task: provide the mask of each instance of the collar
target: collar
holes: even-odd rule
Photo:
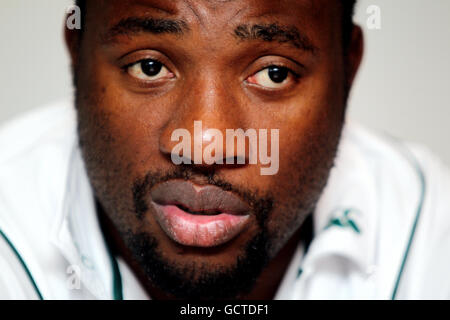
[[[96,212],[93,194],[84,165],[76,134],[73,140],[73,145],[69,161],[65,193],[62,209],[52,228],[52,241],[80,277],[81,285],[86,289],[96,298],[102,300],[114,298],[114,276],[116,269],[115,259],[111,257],[100,227]]]
[[[355,142],[358,137],[345,125],[334,166],[330,173],[330,177],[313,214],[314,228],[314,237],[309,249],[302,263],[303,275],[311,274],[318,270],[326,259],[330,257],[340,257],[344,261],[354,267],[356,271],[368,276],[373,273],[376,253],[377,215],[376,180],[373,175],[374,169]]]

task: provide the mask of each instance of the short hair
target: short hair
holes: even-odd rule
[[[342,8],[342,34],[344,46],[346,48],[349,46],[354,25],[353,20],[354,13],[357,0],[341,0]]]
[[[353,28],[353,19],[354,11],[357,0],[340,0],[342,7],[342,34],[344,47],[347,48],[350,42],[352,32]],[[86,14],[86,2],[89,0],[76,0],[76,5],[80,7],[82,16],[82,23]]]

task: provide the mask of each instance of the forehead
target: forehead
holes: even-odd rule
[[[175,18],[186,22],[189,27],[195,31],[206,32],[217,34],[241,24],[254,22],[263,23],[271,23],[275,22],[285,25],[295,25],[312,38],[321,38],[324,34],[323,30],[332,30],[337,28],[340,21],[340,0],[211,0],[98,0],[96,1],[88,1],[88,18],[89,24],[97,32],[105,32],[120,21],[129,17],[145,17],[149,16],[159,18]]]
[[[280,14],[284,16],[302,16],[305,14],[316,15],[326,8],[332,7],[339,8],[338,4],[340,0],[244,0],[98,0],[96,1],[88,1],[88,6],[92,6],[96,7],[102,11],[117,14],[128,11],[137,9],[146,10],[155,10],[161,13],[176,14],[181,14],[187,16],[192,15],[201,20],[213,17],[226,17],[230,18],[234,16],[240,15],[259,16],[269,14]]]

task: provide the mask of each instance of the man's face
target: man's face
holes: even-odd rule
[[[135,262],[153,285],[176,296],[233,298],[249,289],[265,264],[276,255],[312,211],[326,182],[335,154],[343,121],[347,91],[342,43],[340,6],[338,2],[299,0],[273,1],[269,0],[227,1],[104,0],[88,2],[87,19],[75,68],[80,141],[89,177],[99,203],[117,230]],[[279,129],[279,171],[274,175],[261,175],[262,164],[174,164],[170,157],[176,142],[171,137],[175,129],[188,129],[194,140],[194,121],[202,121],[203,130],[214,128],[225,134],[226,129],[267,129],[270,147],[272,129]],[[234,157],[242,156],[236,150],[230,150]]]

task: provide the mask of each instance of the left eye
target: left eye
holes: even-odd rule
[[[291,71],[285,67],[277,66],[273,65],[266,68],[249,77],[247,81],[250,83],[259,85],[266,88],[275,89],[280,88],[286,85],[286,82],[288,82],[291,75]]]
[[[169,78],[173,77],[173,74],[160,62],[156,60],[151,59],[147,59],[138,62],[128,67],[127,72],[132,76],[141,80],[151,81],[152,80],[158,80],[164,78]]]

